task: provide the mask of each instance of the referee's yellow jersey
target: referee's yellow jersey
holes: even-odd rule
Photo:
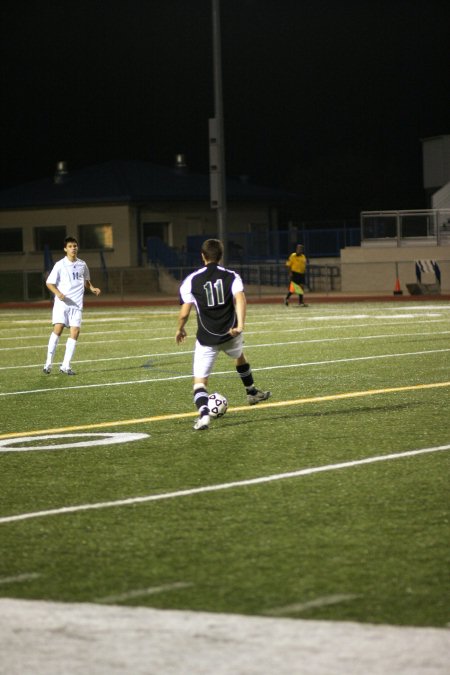
[[[299,255],[295,252],[291,254],[286,262],[286,266],[288,266],[292,272],[304,274],[306,269],[307,259],[303,253]]]

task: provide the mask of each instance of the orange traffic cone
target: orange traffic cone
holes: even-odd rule
[[[403,293],[403,291],[401,290],[399,278],[397,276],[396,281],[393,294],[396,295],[402,295]]]

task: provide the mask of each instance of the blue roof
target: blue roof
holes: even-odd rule
[[[133,203],[163,201],[210,201],[210,179],[208,175],[189,172],[187,169],[165,167],[142,161],[117,160],[107,162],[68,172],[63,182],[56,182],[53,177],[30,182],[0,191],[0,209],[31,208],[88,204],[115,203]],[[280,202],[299,198],[298,196],[285,191],[256,186],[236,179],[228,179],[226,189],[228,201]]]

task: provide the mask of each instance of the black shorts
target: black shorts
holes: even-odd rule
[[[291,280],[295,283],[299,285],[304,286],[305,282],[305,275],[304,273],[292,272],[291,275]]]

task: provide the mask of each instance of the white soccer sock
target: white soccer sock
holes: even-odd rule
[[[54,356],[59,340],[60,336],[52,332],[49,339],[48,345],[47,358],[46,362],[45,367],[50,367],[52,364]]]
[[[65,353],[63,362],[61,367],[65,369],[69,369],[71,360],[73,356],[77,343],[77,341],[70,337],[67,339]]]

